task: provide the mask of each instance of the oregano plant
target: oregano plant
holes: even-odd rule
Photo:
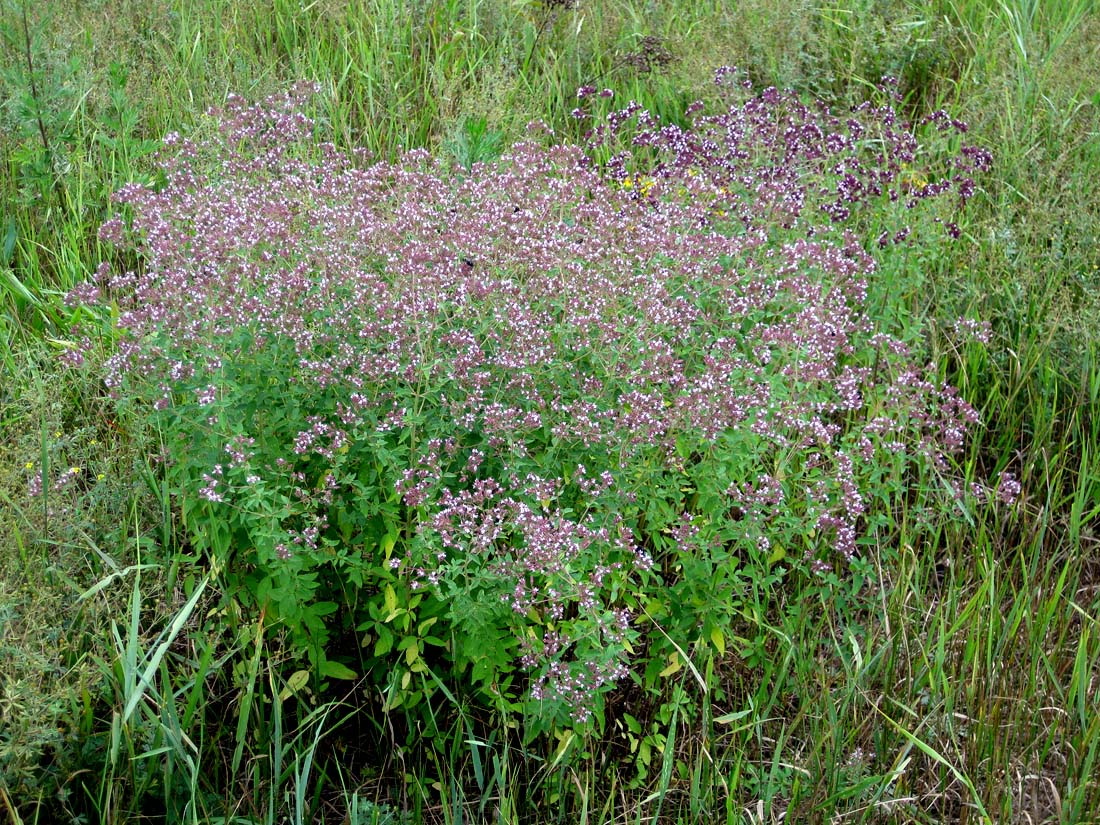
[[[959,142],[943,144],[945,174],[916,190],[903,178],[918,151],[914,128],[898,121],[887,103],[841,114],[778,92],[742,93],[725,112],[671,128],[631,106],[600,121],[584,147],[561,143],[541,125],[499,158],[454,172],[422,150],[382,164],[319,141],[308,116],[310,90],[302,87],[255,106],[235,97],[211,113],[219,132],[200,142],[169,134],[161,151],[162,184],[125,186],[115,197],[123,212],[102,227],[101,238],[141,257],[140,271],[101,270],[70,302],[117,308],[118,350],[101,368],[114,398],[144,407],[166,434],[165,469],[192,541],[219,574],[228,595],[264,615],[321,677],[373,679],[389,707],[414,706],[439,684],[463,685],[499,708],[523,711],[537,732],[559,725],[599,724],[606,696],[631,673],[648,689],[699,646],[724,653],[753,587],[839,581],[872,550],[862,541],[888,521],[898,496],[949,509],[961,491],[951,465],[977,415],[903,341],[866,312],[879,247],[913,242],[903,225],[867,234],[860,203],[898,200],[900,218],[937,203],[960,209],[989,156]]]

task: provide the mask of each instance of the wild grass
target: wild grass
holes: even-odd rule
[[[98,0],[49,4],[0,0],[0,304],[0,819],[6,822],[629,822],[1100,822],[1100,362],[1100,196],[1094,183],[1100,164],[1100,20],[1089,0],[962,0],[816,3],[449,0],[261,3]],[[322,85],[321,129],[333,141],[383,159],[423,145],[464,171],[520,138],[528,121],[543,118],[563,139],[578,139],[575,89],[591,82],[681,124],[689,102],[711,96],[710,73],[719,64],[739,64],[761,88],[771,83],[842,104],[862,99],[883,73],[898,75],[910,114],[948,105],[972,126],[969,137],[994,149],[996,168],[970,206],[961,244],[890,259],[875,277],[941,376],[979,410],[983,424],[958,462],[969,481],[1014,472],[1024,491],[1015,510],[981,509],[924,532],[925,517],[901,502],[880,541],[897,551],[897,564],[872,566],[847,607],[817,598],[791,608],[781,590],[755,587],[745,608],[743,638],[690,651],[662,677],[665,701],[630,705],[597,742],[564,731],[548,747],[526,741],[514,715],[443,686],[428,739],[395,708],[365,719],[361,694],[321,694],[283,667],[284,648],[238,606],[225,604],[185,540],[157,461],[160,435],[110,403],[98,383],[59,368],[73,318],[61,297],[109,256],[119,269],[138,267],[98,242],[97,227],[116,212],[109,195],[127,181],[153,181],[152,155],[163,133],[210,128],[202,113],[234,92],[255,100],[303,78]],[[78,469],[67,488],[32,499],[28,467]],[[960,316],[990,321],[992,344],[976,347],[953,332]]]

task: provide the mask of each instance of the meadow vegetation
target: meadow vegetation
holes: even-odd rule
[[[460,822],[1100,822],[1100,363],[1100,92],[1100,19],[1091,0],[757,2],[546,0],[86,1],[53,4],[0,0],[0,359],[0,818],[5,822],[383,823]]]

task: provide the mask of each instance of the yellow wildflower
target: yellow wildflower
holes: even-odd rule
[[[921,171],[912,169],[907,163],[903,163],[901,167],[901,173],[899,176],[899,182],[902,190],[906,192],[913,191],[918,193],[928,186],[928,179]]]
[[[640,193],[642,197],[647,197],[650,192],[656,184],[655,178],[639,176],[627,176],[623,181],[621,185],[623,189],[630,190],[636,187]]]

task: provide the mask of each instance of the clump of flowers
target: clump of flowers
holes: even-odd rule
[[[895,77],[882,78],[877,102],[867,102],[839,115],[819,101],[807,103],[794,92],[768,88],[757,94],[750,79],[733,67],[723,67],[715,73],[715,82],[729,109],[712,115],[696,103],[689,111],[693,118],[689,128],[663,123],[634,103],[594,124],[587,134],[589,148],[607,154],[606,174],[626,185],[636,177],[628,167],[640,158],[648,159],[650,176],[668,182],[664,189],[686,187],[694,199],[749,231],[772,228],[799,229],[810,238],[843,224],[859,225],[864,235],[873,234],[860,220],[889,218],[894,224],[880,228],[875,241],[879,247],[906,242],[912,233],[899,210],[882,210],[884,200],[908,212],[924,202],[947,201],[948,217],[934,216],[952,239],[959,236],[959,226],[952,218],[976,192],[975,175],[990,170],[993,158],[986,148],[963,144],[926,158],[913,125],[899,119],[894,106],[901,102]],[[967,125],[940,109],[918,123],[944,139],[966,135]],[[582,121],[592,116],[581,106],[572,113]],[[591,100],[591,87],[579,90],[581,101]],[[652,185],[638,195],[649,198]]]
[[[101,271],[73,300],[117,302],[120,342],[104,367],[106,384],[121,402],[144,404],[168,432],[168,468],[185,522],[233,591],[282,622],[322,674],[341,676],[363,655],[392,705],[417,701],[428,668],[551,719],[585,722],[623,675],[704,639],[719,645],[737,619],[747,581],[756,576],[841,574],[862,552],[859,538],[888,516],[895,496],[936,496],[941,485],[920,485],[926,474],[948,474],[975,412],[864,311],[875,260],[846,222],[857,202],[906,196],[894,182],[915,140],[884,108],[860,108],[844,118],[771,91],[687,129],[665,128],[632,106],[600,127],[608,135],[636,115],[642,128],[634,143],[657,162],[636,170],[625,153],[600,164],[582,147],[523,141],[498,160],[455,178],[423,150],[377,165],[313,139],[305,89],[254,106],[234,97],[218,112],[219,136],[199,144],[171,134],[162,151],[163,186],[127,185],[115,196],[130,217],[106,223],[102,238],[141,254],[140,272]],[[971,190],[955,178],[939,192]]]

